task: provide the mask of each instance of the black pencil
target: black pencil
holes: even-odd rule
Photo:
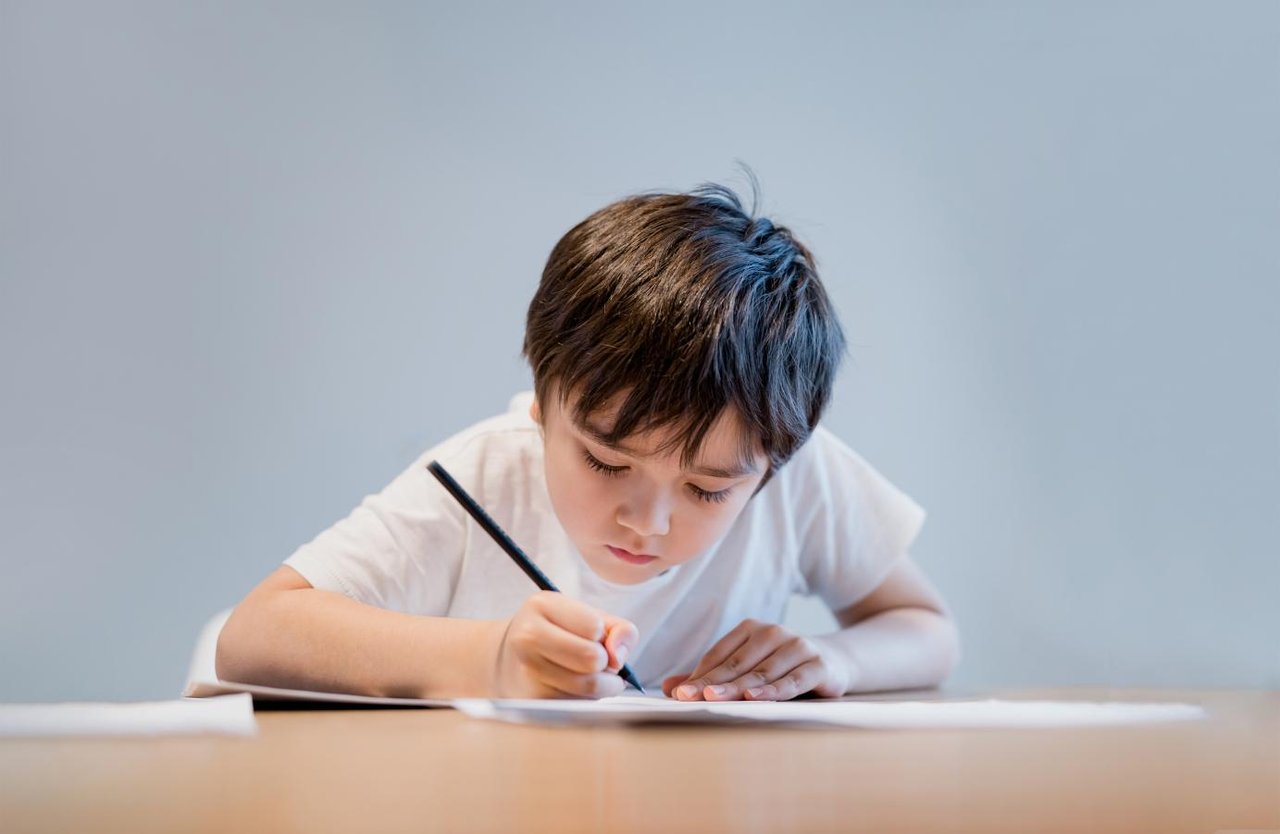
[[[538,568],[485,511],[456,481],[437,461],[432,461],[427,468],[445,488],[467,511],[494,541],[503,549],[541,590],[560,592],[544,573]],[[645,690],[625,662],[620,668],[618,673],[625,681],[643,694]]]

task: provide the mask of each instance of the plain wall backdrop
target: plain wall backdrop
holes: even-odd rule
[[[199,626],[440,439],[500,409],[531,380],[519,356],[525,308],[555,240],[588,213],[630,192],[718,181],[743,189],[734,160],[750,164],[763,184],[763,210],[813,247],[852,346],[826,423],[930,512],[914,553],[954,608],[966,644],[956,688],[1066,684],[1280,687],[1280,5],[1274,2],[681,4],[86,3],[0,1],[0,700],[126,699],[176,696]],[[791,623],[811,631],[827,624],[812,602],[793,607]]]

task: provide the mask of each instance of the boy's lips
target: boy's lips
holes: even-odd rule
[[[606,545],[607,549],[615,556],[631,564],[641,565],[650,563],[659,557],[647,554],[637,554],[627,550],[609,545]]]

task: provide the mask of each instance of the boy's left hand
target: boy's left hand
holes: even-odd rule
[[[845,693],[848,683],[848,672],[818,640],[797,635],[781,626],[748,619],[739,624],[709,650],[690,674],[667,677],[663,683],[664,694],[679,700],[786,700],[811,692],[821,697],[838,697]]]

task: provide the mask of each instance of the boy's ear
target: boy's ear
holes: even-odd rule
[[[540,425],[542,424],[542,417],[540,407],[536,397],[535,397],[531,403],[529,411],[529,415],[534,421]]]

